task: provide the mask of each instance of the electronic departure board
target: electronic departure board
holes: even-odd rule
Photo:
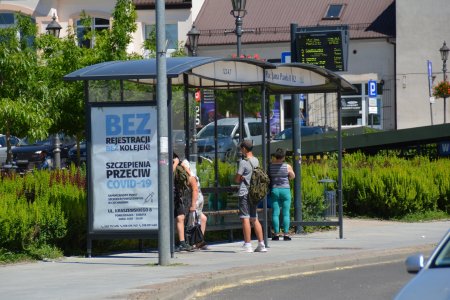
[[[296,35],[296,47],[298,62],[315,65],[333,71],[346,71],[348,47],[347,31],[342,29],[336,30],[319,30],[322,28],[319,27],[315,28],[299,28]]]

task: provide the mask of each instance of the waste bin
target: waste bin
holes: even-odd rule
[[[336,191],[331,189],[333,184],[337,181],[327,178],[318,181],[324,185],[324,202],[325,206],[324,215],[325,218],[330,217],[336,217]]]

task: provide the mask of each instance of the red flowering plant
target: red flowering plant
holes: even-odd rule
[[[450,95],[450,83],[447,81],[440,81],[433,89],[433,96],[440,98],[449,97]]]
[[[258,54],[256,53],[253,55],[249,55],[241,54],[239,58],[245,58],[259,60],[265,61],[265,59],[261,58],[262,57]],[[230,56],[233,58],[237,58],[237,54],[234,53]]]

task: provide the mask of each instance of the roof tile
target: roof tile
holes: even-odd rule
[[[321,25],[349,25],[350,38],[354,39],[387,37],[386,35],[376,32],[366,30],[395,0],[278,0],[252,0],[247,2],[247,14],[243,19],[243,28],[246,32],[242,37],[242,43],[259,43],[288,42],[290,38],[290,24],[294,23],[301,27],[309,27]],[[236,44],[236,36],[232,34],[225,34],[226,31],[231,32],[235,29],[235,19],[230,13],[232,9],[231,1],[219,0],[206,0],[195,22],[196,27],[202,32],[199,41],[199,46]],[[329,4],[343,4],[344,7],[339,20],[323,20]]]

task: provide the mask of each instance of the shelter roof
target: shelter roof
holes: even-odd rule
[[[110,80],[145,79],[157,78],[157,70],[156,59],[143,59],[141,60],[135,60],[113,61],[105,62],[82,68],[65,76],[65,80]],[[177,57],[166,59],[166,70],[168,78],[172,78],[177,77],[181,74],[188,71],[194,67],[208,63],[218,59],[215,58],[207,57]]]
[[[354,89],[352,85],[336,73],[313,65],[296,63],[282,64],[273,64],[260,60],[236,58],[188,57],[166,58],[166,74],[173,85],[181,85],[185,84],[191,87],[197,87],[213,89],[220,89],[245,88],[265,84],[272,93],[300,93],[323,92],[334,92],[339,88],[343,91],[350,91]],[[142,60],[114,61],[97,64],[80,69],[63,77],[66,81],[87,80],[136,80],[143,83],[156,84],[157,74],[157,59],[144,59]]]

